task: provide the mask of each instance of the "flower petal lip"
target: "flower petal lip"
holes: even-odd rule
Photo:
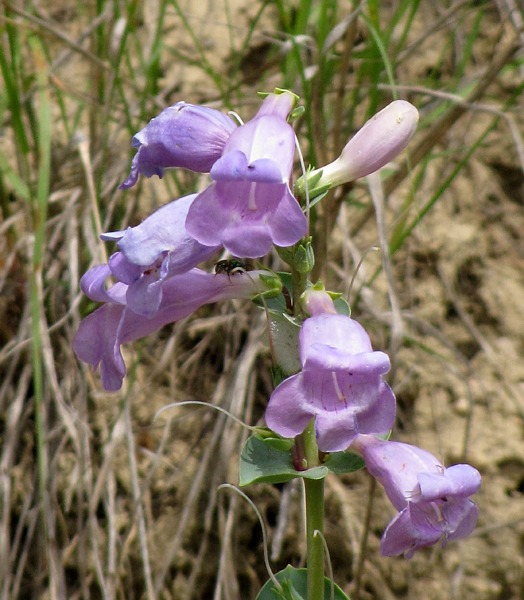
[[[301,359],[306,369],[322,368],[334,370],[346,370],[365,375],[383,374],[389,371],[390,365],[389,357],[385,353],[378,351],[373,351],[369,337],[365,330],[358,322],[343,315],[336,315],[325,313],[306,319],[300,333],[300,341]]]
[[[288,246],[299,240],[307,232],[307,221],[299,205],[290,192],[287,183],[260,184],[247,181],[218,181],[213,183],[196,198],[189,210],[185,225],[189,234],[202,244],[209,245],[222,244],[231,254],[248,258],[258,258],[267,254],[273,245]]]
[[[302,374],[300,373],[287,378],[279,384],[272,394],[265,413],[265,419],[268,427],[282,436],[288,438],[292,438],[302,433],[314,415],[314,407],[307,402],[304,397]]]
[[[290,187],[286,184],[282,186],[282,194],[279,202],[276,208],[268,218],[268,225],[270,230],[272,242],[276,245],[282,247],[288,247],[294,244],[307,234],[308,226],[307,219],[303,213],[298,202],[291,192]]]
[[[335,380],[332,372],[310,397],[310,402],[315,407],[317,442],[319,449],[325,452],[343,451],[349,446],[357,434],[369,432],[374,433],[387,433],[393,425],[396,411],[396,403],[394,395],[388,386],[378,377],[360,383],[352,382],[350,377],[337,377],[339,384],[336,388],[333,384]]]
[[[214,181],[247,181],[265,183],[282,183],[282,174],[278,165],[273,159],[265,158],[257,159],[248,165],[247,156],[239,150],[234,150],[226,154],[213,165],[210,174]]]
[[[335,452],[345,450],[351,443],[357,434],[368,431],[385,433],[391,428],[395,415],[395,398],[389,387],[379,380],[361,385],[354,385],[350,388],[342,385],[346,400],[342,402],[333,383],[332,373],[328,372],[316,376],[309,373],[301,372],[283,381],[272,393],[265,415],[267,426],[280,435],[290,438],[302,433],[309,421],[314,417],[318,448],[325,452]]]
[[[118,328],[125,309],[123,305],[107,303],[83,319],[72,343],[73,350],[79,359],[95,368],[100,367],[102,383],[105,391],[117,391],[121,387],[126,371],[125,364],[119,346],[115,342],[118,337]]]
[[[116,252],[109,257],[108,264],[112,275],[119,281],[125,284],[130,285],[139,279],[142,273],[142,270],[140,266],[132,263],[128,260],[122,252]]]
[[[469,496],[478,492],[481,484],[481,477],[479,472],[469,465],[459,464],[446,468],[445,473],[434,474],[421,472],[417,477],[420,490],[420,498],[426,501],[433,501],[449,495],[454,495]]]
[[[266,159],[271,161],[280,174],[279,182],[288,182],[290,177],[293,166],[295,143],[295,135],[291,126],[280,117],[271,115],[256,116],[233,132],[225,145],[222,157],[222,161],[230,152],[241,153],[246,157],[246,162],[248,166],[261,159]],[[211,169],[211,177],[215,179],[219,165]],[[224,174],[220,170],[223,179]]]
[[[474,528],[478,517],[478,509],[475,503],[466,499],[458,499],[460,500],[441,506],[437,512],[434,507],[410,503],[394,517],[387,527],[381,539],[381,555],[386,556],[396,556],[402,554],[408,559],[412,557],[417,550],[442,542],[444,546],[448,540],[461,539],[470,535]]]
[[[128,286],[119,282],[115,283],[111,288],[106,289],[106,281],[111,275],[111,270],[107,264],[95,266],[88,270],[82,277],[80,281],[80,285],[81,289],[86,296],[92,300],[98,302],[112,302],[125,304],[125,294]]]
[[[387,435],[394,423],[396,414],[396,398],[391,388],[385,382],[381,381],[379,388],[378,394],[375,401],[359,413],[358,424],[358,434],[364,434]]]
[[[164,282],[175,275],[187,272],[201,262],[209,259],[221,246],[207,246],[199,243],[186,232],[184,223],[188,210],[198,194],[192,194],[169,203],[156,211],[136,227],[129,227],[125,232],[115,232],[105,238],[111,240],[116,240],[120,251],[111,255],[108,265],[112,275],[120,282],[129,286],[126,293],[126,304],[133,312],[149,316],[157,311],[162,299]],[[106,293],[104,284],[101,289]]]
[[[397,514],[388,525],[382,537],[380,549],[382,556],[396,556],[403,554],[408,559],[412,557],[416,550],[437,543],[440,537],[440,533],[435,531],[430,528],[429,531],[420,530],[414,523],[412,512],[412,506],[409,506]]]
[[[165,168],[179,167],[198,172],[208,172],[221,155],[226,141],[237,126],[229,117],[215,109],[180,102],[165,109],[146,126],[133,137],[132,144],[138,151],[132,162],[130,176],[121,184],[120,189],[127,189],[135,185],[140,174],[149,177],[157,174],[161,179]]]
[[[350,444],[353,438],[357,435],[358,429],[357,417],[354,411],[347,410],[342,412],[335,412],[331,414],[321,413],[316,416],[315,421],[315,428],[318,447],[325,452],[335,452],[345,450]]]

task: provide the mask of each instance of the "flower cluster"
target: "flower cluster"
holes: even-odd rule
[[[127,189],[135,185],[140,175],[162,177],[166,168],[180,167],[199,172],[209,172],[213,183],[203,192],[175,200],[159,209],[135,228],[102,234],[102,240],[116,242],[119,250],[112,254],[107,264],[92,268],[82,277],[81,288],[90,299],[105,304],[82,321],[73,343],[74,350],[81,360],[101,370],[102,382],[107,391],[120,389],[126,370],[119,346],[155,331],[165,324],[187,316],[203,304],[225,299],[251,297],[268,290],[274,282],[265,271],[252,271],[245,277],[230,277],[226,274],[210,274],[195,268],[224,248],[236,256],[258,258],[268,253],[273,245],[292,246],[308,232],[306,218],[290,188],[295,146],[294,131],[286,121],[297,99],[292,93],[268,94],[255,118],[239,127],[227,116],[213,109],[181,102],[164,110],[133,138],[133,145],[139,149],[133,160],[130,174],[121,187]],[[106,284],[112,279],[117,281],[106,290]]]
[[[224,249],[235,256],[260,259],[274,247],[291,247],[306,235],[308,227],[304,211],[291,190],[292,173],[295,149],[295,134],[288,120],[298,98],[290,92],[279,90],[267,95],[255,117],[239,126],[228,116],[212,108],[180,102],[164,110],[132,138],[132,144],[138,150],[132,162],[130,174],[120,187],[125,190],[135,185],[140,175],[162,177],[166,168],[182,168],[210,174],[211,183],[203,192],[177,199],[160,208],[138,226],[101,235],[103,240],[117,243],[118,251],[111,255],[108,264],[92,268],[82,279],[82,290],[91,299],[105,304],[82,322],[73,345],[79,358],[95,367],[100,366],[105,390],[114,391],[121,387],[126,370],[119,346],[156,330],[164,324],[189,314],[202,304],[226,298],[255,296],[267,283],[267,278],[256,272],[243,279],[211,275],[194,269]],[[374,160],[373,168],[378,169],[406,144],[406,128],[402,127],[397,137],[388,130],[383,136],[389,149],[377,161],[368,147],[366,156],[356,147],[360,160]],[[381,140],[380,131],[387,125],[387,119],[381,118],[376,122],[375,133]],[[356,174],[345,150],[344,161],[351,178]],[[411,129],[416,121],[416,109],[411,106]],[[116,282],[106,289],[111,280]]]
[[[266,421],[270,429],[284,437],[293,437],[302,433],[310,421],[314,418],[318,449],[324,452],[335,452],[350,448],[363,456],[368,472],[383,485],[392,504],[399,512],[387,528],[382,539],[381,551],[384,556],[403,554],[409,559],[416,550],[437,542],[463,538],[470,534],[476,523],[477,506],[468,498],[479,490],[480,474],[470,465],[458,465],[445,469],[436,458],[424,450],[405,444],[384,440],[376,436],[386,436],[393,426],[396,402],[392,390],[381,378],[390,368],[389,357],[382,352],[372,350],[369,337],[361,325],[349,317],[337,313],[332,300],[326,292],[313,289],[305,292],[302,302],[311,316],[303,322],[299,336],[299,351],[302,368],[300,372],[284,380],[272,393],[266,412]]]
[[[291,192],[290,183],[295,151],[295,134],[287,119],[297,99],[293,94],[285,92],[268,95],[254,118],[238,128],[233,121],[218,111],[181,102],[165,110],[134,137],[133,144],[139,149],[133,161],[130,175],[121,187],[128,188],[136,183],[139,173],[149,176],[156,174],[162,177],[165,167],[182,167],[198,172],[209,172],[213,183],[195,199],[184,222],[187,232],[198,242],[207,246],[223,246],[235,256],[257,258],[266,255],[273,245],[285,247],[293,245],[307,233],[307,222],[299,204]]]
[[[419,114],[410,103],[400,100],[391,103],[362,127],[332,164],[305,173],[293,186],[292,176],[296,141],[290,120],[297,98],[293,93],[279,90],[267,95],[254,118],[240,126],[219,110],[180,102],[164,110],[132,139],[137,151],[122,189],[134,187],[140,176],[163,178],[165,169],[182,168],[209,174],[210,183],[202,192],[179,198],[158,209],[138,226],[101,235],[104,241],[116,243],[117,249],[105,264],[93,267],[80,279],[83,292],[92,300],[103,304],[82,321],[72,344],[79,359],[100,370],[103,387],[111,392],[121,388],[127,370],[120,347],[189,315],[205,303],[279,293],[284,284],[275,274],[259,269],[247,273],[237,266],[230,272],[219,267],[214,274],[199,267],[223,250],[240,258],[260,259],[276,247],[303,284],[292,296],[301,296],[301,306],[289,306],[291,295],[282,296],[280,320],[299,324],[298,357],[291,355],[292,375],[281,382],[271,395],[265,415],[268,428],[284,438],[300,437],[313,420],[318,449],[324,454],[352,449],[362,455],[370,473],[381,482],[398,513],[388,527],[382,541],[382,553],[412,555],[415,550],[442,540],[457,539],[470,533],[476,521],[476,505],[468,498],[479,489],[479,472],[465,464],[445,469],[432,455],[418,448],[384,440],[395,423],[396,398],[384,378],[390,367],[389,356],[373,349],[368,334],[359,322],[337,311],[331,296],[319,285],[313,287],[306,280],[313,261],[308,259],[306,270],[293,261],[307,245],[308,223],[300,200],[321,195],[328,189],[379,170],[404,149],[415,130]]]

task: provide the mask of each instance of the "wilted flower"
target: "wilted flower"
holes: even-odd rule
[[[386,528],[381,541],[381,553],[386,556],[403,554],[410,559],[416,550],[440,542],[463,538],[471,533],[476,523],[478,510],[469,497],[478,491],[481,481],[479,472],[468,464],[460,464],[445,468],[431,453],[404,443],[382,440],[368,435],[359,435],[350,447],[363,456],[368,472],[382,484],[389,499],[399,512]]]
[[[415,132],[418,121],[418,111],[412,104],[403,100],[395,100],[370,119],[363,126],[347,144],[342,151],[341,155],[333,162],[321,168],[314,170],[307,174],[307,179],[310,184],[309,192],[313,198],[316,194],[315,190],[325,190],[366,176],[380,169],[393,159],[405,148]],[[303,196],[305,183],[303,178],[297,182],[297,189]]]
[[[136,227],[131,227],[124,231],[102,234],[102,239],[109,241],[116,241],[120,251],[112,255],[109,260],[109,268],[113,276],[119,281],[127,285],[126,300],[127,306],[137,313],[147,315],[155,313],[161,301],[164,282],[172,276],[186,272],[211,256],[218,250],[219,246],[204,246],[187,234],[184,224],[187,213],[196,196],[193,194],[174,201],[157,210]],[[87,282],[91,275],[89,271],[84,277]]]
[[[276,388],[271,396],[265,415],[267,426],[281,436],[290,438],[302,433],[309,422],[314,418],[318,448],[322,451],[331,452],[343,450],[348,447],[358,433],[386,433],[392,428],[395,414],[395,396],[382,377],[390,368],[390,361],[385,353],[372,350],[369,337],[361,325],[352,319],[343,315],[322,313],[305,320],[299,333],[299,349],[302,371],[286,379]]]
[[[256,116],[233,132],[226,143],[221,157],[211,168],[210,174],[214,182],[196,198],[189,211],[186,223],[187,231],[203,245],[224,245],[233,255],[254,258],[267,254],[273,244],[284,247],[293,245],[307,233],[307,222],[299,204],[292,194],[289,185],[294,160],[295,134],[286,119],[294,104],[295,96],[285,92],[280,94],[270,94],[265,100]]]
[[[196,269],[172,277],[163,283],[161,300],[156,311],[148,316],[134,312],[126,303],[126,295],[129,289],[126,284],[118,282],[106,290],[105,283],[111,272],[108,265],[101,265],[92,269],[85,274],[81,281],[82,290],[91,300],[106,303],[86,317],[81,323],[73,342],[73,348],[79,359],[91,365],[95,368],[100,367],[103,386],[108,392],[120,389],[126,370],[121,351],[121,345],[136,340],[156,331],[166,324],[186,317],[202,305],[228,299],[253,297],[267,289],[266,271],[254,271],[233,276],[212,274]]]
[[[179,102],[165,109],[144,128],[133,137],[132,144],[138,151],[132,162],[130,175],[120,187],[125,190],[137,183],[139,173],[149,177],[157,174],[161,179],[165,168],[180,167],[199,172],[208,172],[221,154],[228,138],[237,126],[230,118],[218,111],[207,107]]]

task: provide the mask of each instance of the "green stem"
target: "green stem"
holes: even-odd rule
[[[307,548],[307,600],[323,600],[324,596],[324,547],[321,535],[314,535],[316,531],[323,534],[324,514],[324,480],[304,479],[306,504],[306,526]],[[312,421],[303,433],[304,444],[306,460],[309,468],[319,464],[318,450],[315,437],[314,422]]]
[[[307,276],[301,273],[293,267],[292,268],[293,298],[293,303],[295,315],[300,314],[302,309],[299,301],[302,294],[306,288]]]

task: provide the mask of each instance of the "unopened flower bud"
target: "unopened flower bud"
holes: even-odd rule
[[[302,303],[305,309],[311,316],[315,316],[324,313],[337,314],[337,312],[331,295],[323,289],[318,289],[314,287],[306,290],[301,297]]]
[[[400,153],[407,145],[414,133],[418,122],[418,111],[412,104],[403,100],[398,100],[391,103],[365,123],[365,124],[345,146],[339,158],[324,167],[312,171],[307,175],[310,197],[314,197],[326,189],[349,182],[368,175],[382,168]],[[299,180],[295,190],[301,195],[305,183]]]

